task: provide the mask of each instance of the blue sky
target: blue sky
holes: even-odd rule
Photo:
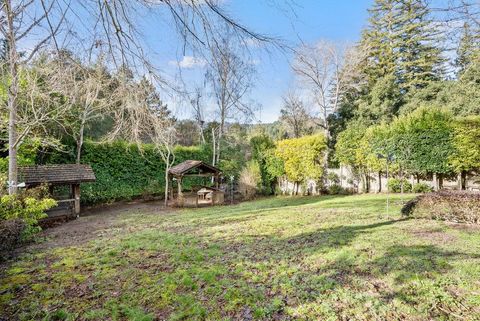
[[[267,34],[281,38],[290,44],[298,43],[300,39],[306,42],[314,42],[323,39],[349,43],[358,41],[362,28],[367,24],[368,14],[367,10],[374,0],[295,0],[292,9],[280,0],[225,0],[224,6],[229,14],[251,29],[257,32]],[[265,123],[277,120],[281,106],[281,97],[293,83],[293,77],[289,64],[291,56],[287,54],[275,53],[267,55],[263,53],[259,58],[256,65],[258,69],[258,78],[250,96],[262,105],[262,110],[257,116],[257,121]],[[169,27],[160,23],[146,29],[149,39],[162,39],[162,42],[152,42],[152,48],[158,56],[157,66],[172,78],[178,70],[172,62],[183,59],[178,40],[174,34],[163,34],[164,29],[168,31]],[[179,117],[189,117],[187,108],[182,108],[182,104],[170,101],[169,105],[176,111]],[[184,79],[194,81],[200,70],[195,70],[184,71]],[[185,61],[186,65],[192,61]],[[202,67],[197,65],[197,69]]]

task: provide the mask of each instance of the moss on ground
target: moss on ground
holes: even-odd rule
[[[385,212],[385,196],[381,195],[287,198],[272,198],[230,206],[176,211],[167,215],[134,211],[117,216],[114,227],[105,229],[90,241],[73,246],[61,245],[28,253],[7,265],[0,282],[0,309],[7,319],[32,320],[402,320],[452,320],[457,319],[480,320],[480,229],[428,220],[406,220],[399,216],[399,195],[394,196],[394,206],[388,217]]]

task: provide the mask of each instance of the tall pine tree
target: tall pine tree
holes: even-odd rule
[[[398,53],[398,80],[402,92],[407,93],[417,89],[425,88],[432,81],[440,80],[444,73],[444,60],[441,55],[441,50],[438,46],[440,33],[438,29],[430,18],[430,10],[424,0],[400,0],[398,7],[399,12],[398,21],[399,31],[397,35],[398,39],[398,48],[394,48]]]
[[[430,17],[430,10],[424,0],[376,0],[370,11],[369,25],[362,36],[361,45],[368,53],[365,63],[360,66],[368,80],[363,97],[358,101],[359,115],[375,122],[390,119],[396,115],[410,93],[425,87],[430,83],[442,78],[444,61],[441,55],[441,49],[437,47],[439,33]],[[384,88],[388,82],[389,96],[389,101],[379,101],[378,90]]]
[[[457,76],[460,77],[468,68],[472,63],[478,61],[480,58],[480,30],[476,30],[471,27],[468,23],[465,23],[462,30],[462,33],[457,51],[457,56],[455,62],[455,66],[457,69]]]

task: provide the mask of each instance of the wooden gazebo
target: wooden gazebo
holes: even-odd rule
[[[42,165],[19,167],[19,182],[24,182],[27,188],[35,187],[47,183],[51,196],[57,200],[58,206],[48,211],[49,217],[58,216],[63,216],[78,215],[80,212],[80,183],[93,182],[97,179],[92,169],[89,165],[75,164],[60,164],[56,165]],[[63,187],[68,196],[56,197],[54,192],[55,187]]]
[[[218,190],[220,178],[222,174],[221,170],[202,161],[196,160],[187,160],[169,169],[168,174],[170,182],[172,182],[174,178],[177,182],[178,190],[176,206],[184,206],[184,195],[182,189],[182,182],[185,177],[213,177],[215,188],[203,186],[202,190],[209,194],[211,198],[211,204],[218,204],[223,203],[223,191]],[[171,187],[170,194],[171,199],[173,199],[173,185],[170,184]],[[198,197],[196,194],[196,205],[198,205]]]

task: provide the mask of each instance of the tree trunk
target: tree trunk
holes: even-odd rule
[[[168,165],[165,172],[165,184],[164,199],[165,197],[164,204],[166,208],[168,205],[169,188],[170,178],[168,173],[169,167]]]
[[[438,177],[438,188],[439,190],[443,189],[443,174],[439,174]]]
[[[461,171],[458,175],[458,188],[461,190],[466,190],[466,171]]]
[[[400,182],[401,194],[405,193],[404,192],[404,174],[402,169],[400,169]]]
[[[435,173],[433,173],[432,179],[432,183],[434,191],[438,191],[438,187],[437,174]]]
[[[218,165],[220,161],[221,148],[221,145],[223,137],[224,131],[224,119],[222,119],[221,122],[218,135],[217,145],[216,158],[217,156],[216,163]],[[223,115],[222,118],[224,117]]]
[[[9,162],[8,166],[9,194],[16,194],[18,182],[18,171],[17,156],[18,144],[17,140],[18,135],[17,130],[17,106],[18,84],[18,55],[16,49],[16,39],[14,23],[14,14],[12,11],[11,0],[5,0],[3,3],[3,9],[7,22],[5,26],[6,30],[4,35],[6,39],[8,47],[8,61],[10,77],[10,83],[8,87],[8,101],[7,103],[9,112],[8,135],[8,150]]]
[[[378,173],[378,187],[377,192],[380,193],[382,192],[382,173],[380,170]]]
[[[213,150],[212,155],[213,153],[212,160],[212,165],[215,166],[216,166],[216,137],[215,130],[216,129],[212,128],[212,144]]]
[[[366,177],[364,173],[360,175],[361,177],[362,189],[362,193],[365,193],[367,188],[366,183]]]
[[[76,164],[80,164],[81,160],[81,153],[84,140],[84,135],[85,121],[85,117],[83,117],[82,120],[80,127],[79,136],[77,140],[77,147]]]
[[[203,146],[204,145],[206,144],[206,141],[204,132],[203,125],[199,125],[200,129],[200,133]]]

